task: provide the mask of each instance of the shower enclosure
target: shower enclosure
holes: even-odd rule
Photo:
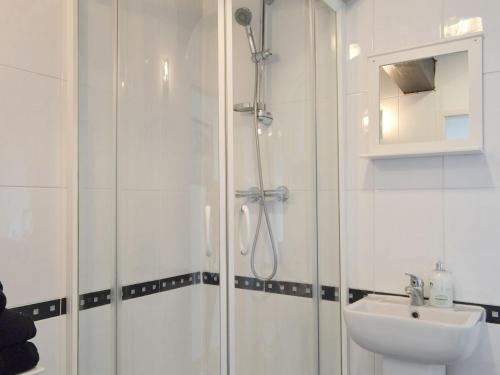
[[[194,374],[199,375],[234,374],[277,374],[282,375],[341,374],[341,351],[338,165],[337,13],[327,0],[79,0],[79,331],[78,366],[80,375]]]

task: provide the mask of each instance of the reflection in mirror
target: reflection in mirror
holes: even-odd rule
[[[385,144],[426,142],[449,140],[467,140],[470,136],[469,89],[468,51],[455,53],[417,60],[400,62],[382,66],[379,71],[380,89],[380,143]]]

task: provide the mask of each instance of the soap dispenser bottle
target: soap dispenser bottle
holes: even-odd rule
[[[430,288],[430,305],[435,307],[444,308],[453,308],[453,296],[454,292],[453,283],[453,277],[450,271],[445,270],[443,262],[437,261],[435,270],[434,270],[431,275],[429,284]]]

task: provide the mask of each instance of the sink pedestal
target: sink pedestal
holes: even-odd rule
[[[436,365],[430,365],[415,363],[401,361],[387,357],[383,357],[382,361],[383,375],[446,375],[446,366]]]

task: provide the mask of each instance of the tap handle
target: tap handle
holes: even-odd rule
[[[422,279],[419,277],[410,273],[406,273],[404,274],[410,277],[410,283],[412,287],[423,287],[424,283]]]

